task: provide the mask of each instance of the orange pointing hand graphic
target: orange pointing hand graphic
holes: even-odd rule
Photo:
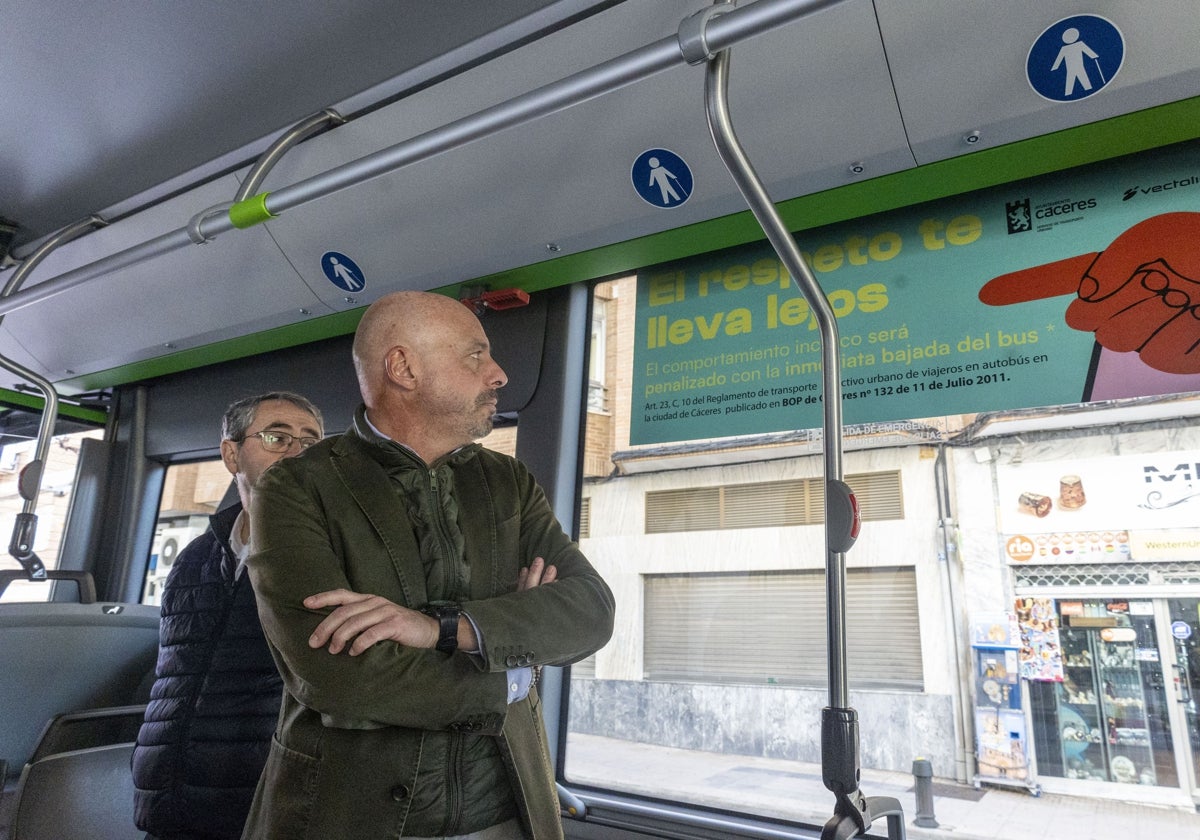
[[[1200,278],[1200,213],[1174,212],[1151,217],[1130,227],[1102,252],[1085,254],[999,276],[985,284],[978,295],[982,303],[998,306],[1074,293],[1078,296],[1067,307],[1065,321],[1071,328],[1094,333],[1098,344],[1115,352],[1136,352],[1145,364],[1164,373],[1200,374]]]

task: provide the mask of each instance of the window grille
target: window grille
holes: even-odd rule
[[[1016,587],[1081,586],[1131,586],[1162,584],[1200,584],[1200,562],[1190,561],[1139,563],[1058,564],[1013,566]]]

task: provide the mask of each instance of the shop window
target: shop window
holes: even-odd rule
[[[1040,774],[1080,780],[1147,786],[1178,786],[1163,671],[1164,658],[1158,644],[1153,605],[1149,599],[1079,600],[1057,601],[1063,669],[1062,681],[1029,683]]]

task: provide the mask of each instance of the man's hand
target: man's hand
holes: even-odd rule
[[[552,565],[546,565],[543,558],[537,556],[528,567],[522,567],[519,572],[517,586],[518,591],[523,591],[542,585],[551,583],[557,578],[557,568]]]
[[[420,612],[396,604],[380,596],[357,593],[344,588],[315,594],[304,599],[304,607],[315,610],[331,606],[337,607],[318,626],[309,639],[309,646],[315,649],[328,645],[329,653],[338,654],[349,645],[349,655],[357,656],[379,641],[390,640],[412,648],[434,648],[438,640],[439,630],[437,620]],[[470,623],[460,620],[460,643],[462,640],[462,625]]]

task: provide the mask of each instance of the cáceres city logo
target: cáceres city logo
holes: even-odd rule
[[[1007,231],[1009,235],[1034,230],[1043,231],[1062,223],[1081,220],[1084,212],[1094,209],[1098,206],[1098,200],[1094,197],[1080,198],[1062,198],[1043,202],[1033,205],[1029,196],[1005,202],[1005,211]]]

